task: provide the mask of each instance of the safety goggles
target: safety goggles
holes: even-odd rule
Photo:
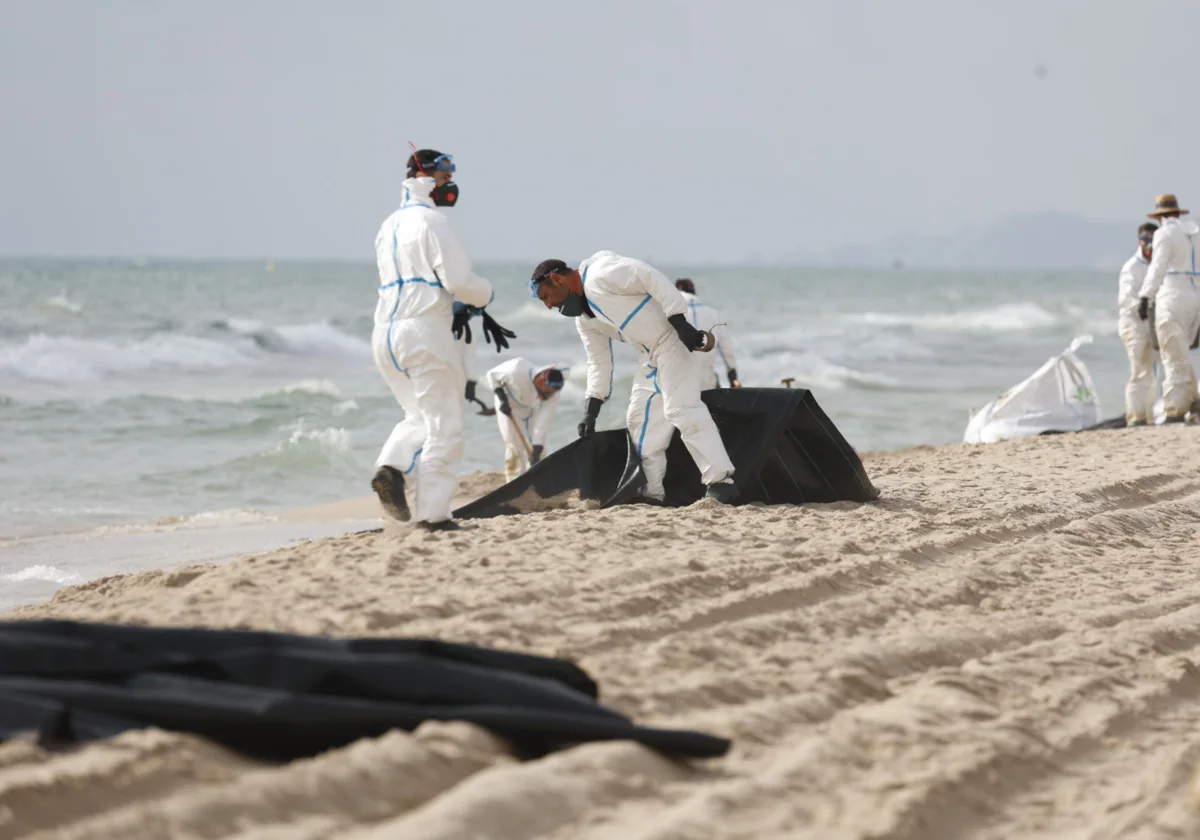
[[[562,272],[562,269],[553,268],[534,278],[529,281],[528,285],[531,291],[531,297],[537,298],[537,292],[540,284],[555,274]]]
[[[544,372],[539,374],[535,377],[541,388],[550,391],[561,391],[565,384],[565,379],[555,382],[550,381]]]
[[[456,173],[456,167],[453,161],[453,156],[448,154],[442,154],[429,163],[418,163],[418,168],[427,173],[438,171],[452,173]]]
[[[1144,233],[1138,236],[1138,240],[1141,244],[1146,245],[1152,244],[1153,238],[1153,233]]]

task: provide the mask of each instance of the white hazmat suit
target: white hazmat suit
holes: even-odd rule
[[[635,375],[627,417],[627,427],[641,459],[647,481],[645,496],[663,501],[667,449],[675,428],[679,430],[683,441],[701,473],[703,484],[712,485],[732,477],[734,468],[707,407],[701,402],[703,372],[668,321],[669,316],[686,314],[687,302],[667,277],[647,263],[602,250],[580,263],[585,299],[594,316],[580,315],[575,321],[587,355],[587,397],[606,400],[611,396],[613,377],[612,340],[633,344],[639,352],[639,366]]]
[[[1138,295],[1155,303],[1155,327],[1164,374],[1163,392],[1163,408],[1167,418],[1182,418],[1197,398],[1196,376],[1189,358],[1189,348],[1200,326],[1200,303],[1195,286],[1197,271],[1196,238],[1200,228],[1193,222],[1170,217],[1163,220],[1152,241],[1152,257]]]
[[[457,485],[456,469],[464,450],[463,432],[465,373],[451,329],[454,300],[482,308],[492,301],[492,284],[474,274],[467,253],[446,216],[429,197],[436,181],[428,177],[405,179],[402,205],[383,222],[375,240],[380,283],[372,341],[375,362],[405,413],[403,420],[395,426],[376,461],[376,468],[386,465],[401,471],[415,494],[414,519],[432,523],[451,519],[451,504]]]
[[[497,419],[501,435],[505,443],[505,477],[509,482],[530,468],[530,459],[517,434],[514,422],[530,447],[545,446],[550,427],[557,410],[560,392],[555,391],[545,400],[540,399],[533,378],[543,371],[553,368],[564,370],[562,365],[536,366],[524,358],[518,357],[494,367],[485,374],[486,387],[493,392],[501,388],[505,392],[511,412],[511,419],[500,411],[501,401],[498,396],[494,397]]]
[[[702,390],[720,387],[716,366],[718,356],[725,366],[727,375],[730,371],[736,371],[737,365],[731,338],[719,310],[698,300],[697,296],[685,291],[680,291],[687,304],[687,319],[696,329],[710,332],[716,339],[715,352],[693,353],[697,364],[704,368],[704,378],[701,385]]]
[[[1153,407],[1155,396],[1154,354],[1150,322],[1140,320],[1138,313],[1139,295],[1149,264],[1144,258],[1139,247],[1138,251],[1125,263],[1119,275],[1118,292],[1118,333],[1124,345],[1130,364],[1130,376],[1125,389],[1125,413],[1127,425],[1142,422],[1153,423],[1154,418]]]

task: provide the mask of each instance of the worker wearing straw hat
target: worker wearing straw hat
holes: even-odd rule
[[[1197,294],[1196,279],[1200,274],[1197,259],[1197,240],[1200,228],[1195,222],[1180,218],[1190,211],[1181,209],[1174,194],[1157,195],[1155,209],[1147,215],[1160,221],[1160,228],[1153,234],[1151,260],[1139,293],[1138,315],[1141,320],[1148,320],[1150,303],[1154,302],[1155,320],[1154,325],[1164,372],[1163,393],[1164,423],[1184,423],[1187,415],[1200,416],[1196,375],[1188,353],[1200,327],[1200,299]]]

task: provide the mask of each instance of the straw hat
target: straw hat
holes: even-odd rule
[[[1190,212],[1184,209],[1180,209],[1175,194],[1161,194],[1156,197],[1155,204],[1156,209],[1152,212],[1148,213],[1147,216],[1153,218],[1159,217],[1167,213],[1173,213],[1186,214]]]

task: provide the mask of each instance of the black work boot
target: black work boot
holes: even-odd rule
[[[739,494],[735,484],[731,482],[708,485],[705,498],[712,499],[722,504],[731,504],[738,498]]]
[[[420,521],[416,524],[423,530],[431,532],[448,531],[454,531],[461,530],[461,526],[450,519],[434,522],[424,521]]]
[[[411,517],[405,494],[405,483],[403,475],[399,470],[389,466],[382,466],[377,471],[370,485],[377,495],[384,510],[387,514],[398,521],[405,522],[409,521]]]

